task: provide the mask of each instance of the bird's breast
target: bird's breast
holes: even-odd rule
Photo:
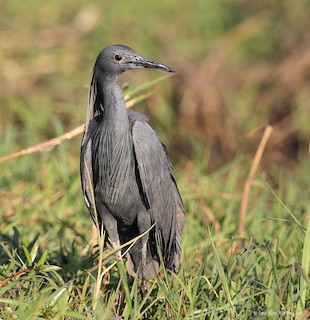
[[[134,175],[131,181],[124,181],[122,187],[122,193],[117,192],[117,197],[112,200],[112,199],[107,192],[103,197],[104,204],[108,209],[111,214],[118,220],[121,220],[125,225],[129,225],[133,224],[137,217],[138,213],[146,210],[141,200],[138,188],[135,182]]]

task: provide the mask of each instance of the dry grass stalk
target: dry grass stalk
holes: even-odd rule
[[[8,282],[14,278],[19,276],[23,274],[31,272],[33,270],[30,268],[25,268],[27,269],[23,269],[19,271],[14,272],[14,273],[1,281],[0,282],[0,288],[2,287]]]
[[[245,234],[245,221],[247,210],[250,190],[259,164],[261,160],[264,150],[273,130],[273,126],[267,125],[257,150],[249,173],[246,181],[244,187],[241,205],[239,219],[238,235],[241,239]],[[242,245],[241,241],[235,244],[233,252],[239,252]]]
[[[84,124],[81,125],[66,133],[62,135],[49,140],[19,151],[2,157],[0,157],[0,164],[3,162],[11,160],[17,158],[21,156],[44,151],[49,150],[60,144],[62,141],[66,140],[70,140],[84,131]],[[130,99],[127,95],[126,98],[126,107],[128,108],[132,107],[135,103],[135,98]]]
[[[65,140],[69,140],[78,135],[84,131],[84,124],[83,124],[66,133],[62,135],[47,141],[38,144],[33,146],[8,155],[0,158],[0,163],[17,158],[21,156],[30,154],[46,150],[53,148],[58,145],[63,141]]]

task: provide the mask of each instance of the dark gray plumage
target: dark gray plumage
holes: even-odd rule
[[[139,277],[144,281],[155,276],[157,272],[161,253],[165,267],[176,272],[181,253],[180,239],[185,220],[183,204],[175,181],[172,175],[171,168],[166,149],[153,129],[149,126],[147,117],[137,112],[126,109],[124,98],[118,82],[120,75],[125,71],[137,68],[150,68],[161,69],[168,72],[174,72],[174,70],[162,64],[144,59],[127,46],[115,45],[104,48],[97,57],[93,72],[89,95],[89,102],[83,140],[81,150],[81,176],[83,192],[86,204],[93,219],[96,220],[94,205],[98,216],[99,225],[103,225],[108,235],[108,242],[112,247],[116,248],[146,231],[154,225],[148,234],[142,237],[129,251],[128,260],[128,272],[133,275],[140,269]],[[94,204],[91,189],[94,190]]]

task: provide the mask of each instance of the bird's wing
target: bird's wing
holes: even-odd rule
[[[82,189],[85,201],[89,211],[95,223],[96,223],[96,217],[94,209],[95,208],[94,199],[94,190],[95,188],[94,183],[94,179],[92,167],[92,139],[93,135],[96,131],[102,119],[102,115],[100,115],[89,121],[88,128],[84,135],[82,144],[81,149],[80,168]],[[98,215],[99,223],[101,223]]]
[[[185,211],[183,202],[175,179],[172,173],[172,167],[170,163],[170,170],[171,178],[173,182],[173,192],[175,201],[176,209],[176,243],[175,262],[176,266],[178,265],[181,257],[181,234],[185,226]],[[168,150],[164,143],[161,142],[166,155],[167,159],[169,159]]]
[[[185,222],[185,214],[184,205],[180,194],[175,180],[172,174],[171,173],[171,178],[173,182],[173,190],[176,208],[176,247],[175,258],[175,262],[176,268],[181,258],[181,235],[183,228],[184,230]]]
[[[134,121],[132,125],[132,133],[135,157],[139,176],[138,181],[141,185],[140,190],[141,197],[144,201],[146,207],[149,211],[151,216],[151,220],[155,225],[155,239],[157,244],[160,248],[166,265],[174,270],[176,247],[176,214],[175,189],[175,184],[171,178],[170,163],[162,144],[159,138],[153,129],[144,121]]]

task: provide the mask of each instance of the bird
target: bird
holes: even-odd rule
[[[141,56],[132,49],[123,45],[112,45],[104,48],[97,57],[94,65],[89,92],[87,112],[83,140],[82,138],[80,164],[82,191],[86,205],[93,220],[98,223],[100,229],[104,229],[107,236],[107,244],[115,250],[136,237],[141,237],[129,249],[126,255],[128,273],[133,276],[138,276],[142,281],[142,294],[147,292],[147,281],[157,276],[162,261],[166,269],[177,272],[178,267],[181,256],[181,234],[185,224],[185,216],[184,205],[174,177],[166,146],[162,142],[157,134],[148,123],[148,118],[144,115],[133,110],[126,109],[123,93],[119,83],[120,76],[126,71],[141,68],[159,69],[171,73],[175,72],[172,68],[160,63],[146,59]],[[117,250],[117,258],[122,259],[125,248]]]

